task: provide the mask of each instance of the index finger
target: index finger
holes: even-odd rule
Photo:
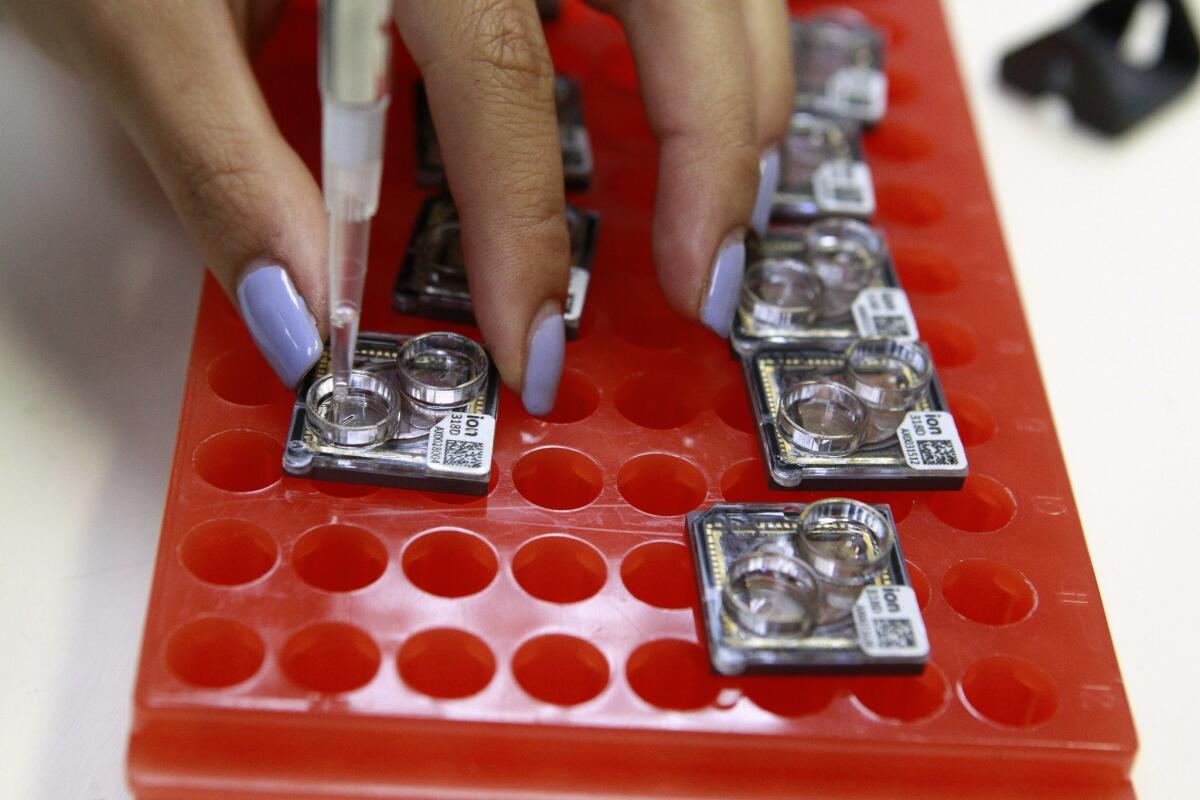
[[[534,4],[520,0],[447,0],[435,3],[396,3],[396,19],[400,33],[422,73],[450,187],[459,212],[463,250],[475,315],[504,382],[521,393],[526,410],[538,416],[552,411],[561,371],[565,339],[562,315],[570,257],[554,91],[554,71]]]

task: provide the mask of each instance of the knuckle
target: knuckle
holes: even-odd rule
[[[545,166],[542,154],[550,152],[557,143],[557,130],[553,105],[527,93],[512,91],[500,91],[480,99],[479,104],[481,118],[486,118],[490,131],[488,147],[494,148],[493,156],[501,159],[507,165],[503,171],[513,173],[517,182],[533,182],[539,175],[521,175],[522,170],[532,171]],[[527,162],[535,159],[538,167],[526,166]]]
[[[564,274],[570,261],[570,246],[563,202],[543,193],[527,190],[511,197],[506,209],[505,226],[512,253],[534,254],[534,260],[541,264],[553,265]],[[520,262],[509,265],[515,275],[528,274],[528,264],[523,257]]]
[[[241,228],[240,223],[252,217],[256,208],[262,205],[265,177],[262,159],[252,144],[235,131],[222,131],[218,133],[208,130],[204,135],[221,139],[221,146],[181,147],[176,155],[177,202],[184,214],[203,228],[225,228],[229,234]]]
[[[462,201],[458,201],[461,216],[468,218],[487,216],[504,219],[504,231],[522,240],[553,244],[560,242],[566,244],[568,237],[564,199],[561,193],[547,187],[542,176],[513,174],[505,177],[501,184],[493,186],[487,197],[492,199],[503,198],[502,208],[492,207],[481,209]]]
[[[192,207],[201,212],[214,213],[245,205],[253,186],[256,170],[250,166],[231,163],[217,163],[205,162],[186,166],[183,176],[183,188]]]
[[[709,129],[698,132],[690,131],[679,137],[686,160],[696,168],[702,168],[706,165],[725,164],[739,177],[743,174],[754,174],[753,184],[757,184],[758,163],[760,155],[758,144],[751,126],[714,122]]]
[[[495,78],[501,85],[524,91],[533,90],[548,93],[552,91],[553,67],[535,16],[527,9],[512,0],[475,0],[464,20],[470,41],[475,42],[470,57],[493,70]]]
[[[540,236],[544,236],[552,240],[561,238],[565,241],[567,233],[564,202],[561,197],[540,191],[541,186],[525,188],[518,185],[514,197],[515,202],[511,219],[515,226]]]
[[[794,86],[790,74],[785,79],[781,79],[769,90],[762,93],[757,111],[761,143],[770,143],[782,139],[786,133],[791,119],[794,96]]]

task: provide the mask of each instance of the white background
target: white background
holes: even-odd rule
[[[0,32],[0,507],[0,797],[120,799],[133,672],[170,465],[200,278],[199,259],[133,151],[101,108],[8,31]],[[994,76],[999,53],[1071,15],[1082,4],[1068,0],[946,0],[956,44],[1127,685],[1142,743],[1134,781],[1142,797],[1183,797],[1200,697],[1193,684],[1200,669],[1192,571],[1200,558],[1195,512],[1170,506],[1195,503],[1200,358],[1192,346],[1200,284],[1200,102],[1196,91],[1126,139],[1114,144],[1064,126],[1052,109],[1035,110],[1000,91]]]

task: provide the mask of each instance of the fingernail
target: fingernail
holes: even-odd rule
[[[320,357],[322,350],[322,343],[314,320],[304,300],[296,289],[288,273],[281,266],[265,261],[255,261],[245,270],[237,289],[237,297],[243,318],[258,347],[282,382],[289,387],[294,387]]]
[[[729,335],[745,268],[745,227],[738,227],[724,238],[714,258],[708,290],[702,305],[700,316],[702,322],[723,338]]]
[[[760,161],[760,182],[756,201],[752,217],[752,228],[761,235],[766,231],[769,223],[774,199],[778,189],[780,174],[780,163],[781,155],[778,146],[772,146],[763,151]]]
[[[565,333],[560,304],[555,301],[547,301],[534,318],[529,339],[522,395],[522,401],[529,414],[536,416],[542,416],[550,413],[553,409],[563,366],[565,343]]]

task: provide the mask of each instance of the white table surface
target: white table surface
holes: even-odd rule
[[[102,108],[12,34],[0,26],[0,419],[4,427],[0,481],[0,798],[126,798],[123,768],[133,674],[170,466],[200,280],[199,259],[136,154]],[[1189,571],[1200,559],[1195,517],[1180,519],[1167,502],[1195,502],[1199,441],[1191,407],[1200,395],[1191,336],[1200,289],[1200,100],[1197,91],[1117,145],[1064,127],[1043,109],[1036,113],[999,89],[994,76],[999,53],[1071,14],[1082,4],[1068,0],[946,0],[964,74],[1140,735],[1135,785],[1143,797],[1183,797],[1200,697],[1191,680],[1200,674],[1200,629]]]

